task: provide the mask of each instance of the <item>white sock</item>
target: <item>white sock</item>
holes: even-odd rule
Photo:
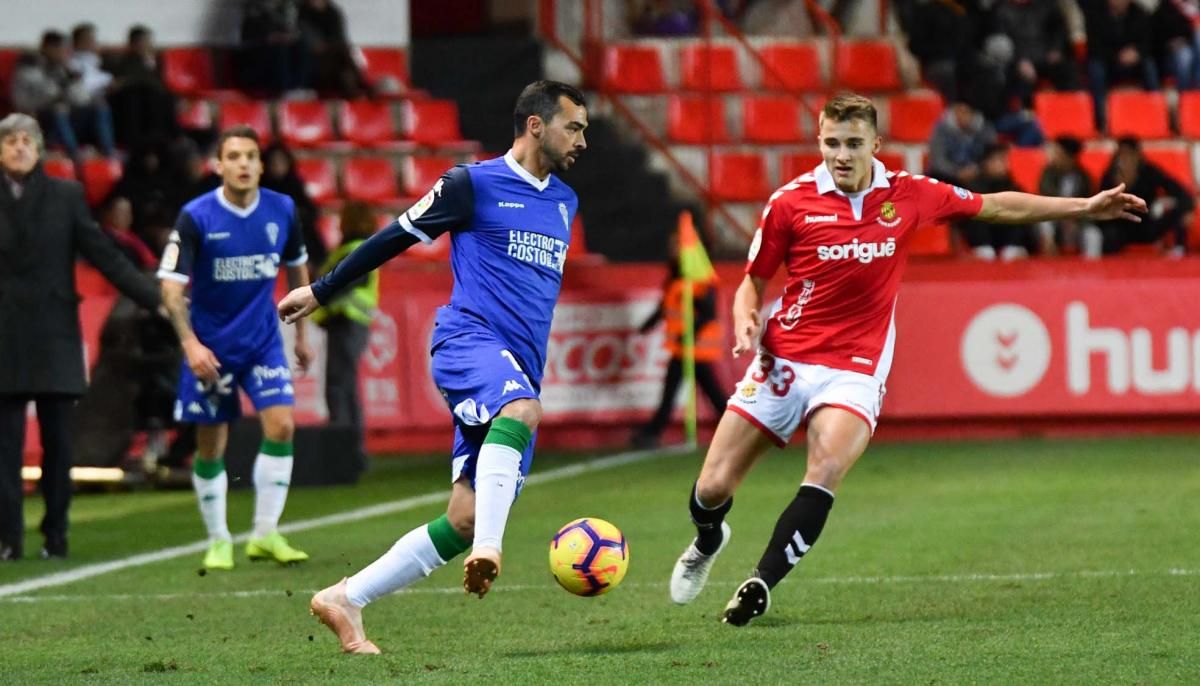
[[[285,506],[291,477],[293,462],[292,457],[271,456],[261,452],[257,455],[253,471],[253,480],[256,493],[253,536],[258,539],[275,531]]]
[[[503,536],[511,506],[514,500],[522,455],[512,447],[497,443],[485,443],[481,448],[477,461],[475,480],[475,520],[473,548],[484,546],[501,550]]]
[[[347,580],[347,598],[352,604],[359,608],[428,576],[437,568],[445,564],[445,560],[440,557],[430,535],[427,524],[411,531],[401,538],[381,557]]]
[[[203,478],[193,472],[192,477],[193,486],[198,498],[199,509],[211,543],[219,540],[231,540],[231,535],[227,525],[226,514],[226,506],[228,486],[227,473],[222,470],[218,475],[210,479]]]

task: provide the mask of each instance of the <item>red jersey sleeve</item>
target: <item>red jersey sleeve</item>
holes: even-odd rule
[[[792,221],[792,213],[786,204],[771,200],[767,205],[750,247],[745,273],[757,278],[770,279],[776,272],[787,256],[793,234]]]
[[[920,218],[923,223],[933,223],[941,221],[955,221],[974,217],[982,210],[982,196],[969,190],[930,178],[919,178],[913,177],[917,194]]]

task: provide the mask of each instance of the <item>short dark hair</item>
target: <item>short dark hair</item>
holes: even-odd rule
[[[561,109],[559,103],[560,96],[565,96],[577,105],[586,107],[586,101],[582,92],[573,86],[561,82],[549,80],[538,80],[526,86],[518,96],[514,110],[514,137],[519,137],[525,133],[528,117],[536,114],[547,124]]]
[[[149,35],[151,31],[147,26],[139,24],[130,27],[127,38],[127,43],[131,45]]]
[[[1070,158],[1074,158],[1078,156],[1082,149],[1082,144],[1080,140],[1074,136],[1064,135],[1056,138],[1055,142]]]
[[[42,35],[40,46],[43,48],[50,47],[59,47],[65,44],[65,35],[56,30],[47,30]]]
[[[1123,148],[1136,152],[1140,152],[1141,148],[1141,143],[1138,138],[1131,136],[1125,136],[1117,139],[1117,149],[1119,150]]]
[[[217,158],[220,159],[223,151],[223,146],[226,141],[231,138],[245,138],[253,140],[261,149],[261,144],[257,132],[250,126],[246,124],[241,124],[232,126],[221,131],[217,140],[216,147]]]
[[[872,101],[865,97],[851,92],[845,92],[837,95],[826,102],[821,112],[822,118],[838,122],[843,122],[856,119],[869,123],[873,130],[878,130],[878,118],[877,111]]]
[[[71,37],[73,46],[78,46],[83,38],[83,36],[90,32],[94,34],[96,30],[95,24],[88,22],[84,22],[76,25],[72,30]]]

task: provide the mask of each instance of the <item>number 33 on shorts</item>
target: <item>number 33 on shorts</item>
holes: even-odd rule
[[[760,350],[731,397],[728,409],[740,415],[765,433],[780,446],[786,445],[802,422],[817,409],[824,406],[838,407],[859,416],[874,431],[885,391],[882,381],[872,376],[858,372],[790,361]]]

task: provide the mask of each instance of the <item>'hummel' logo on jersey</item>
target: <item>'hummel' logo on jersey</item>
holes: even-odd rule
[[[497,205],[501,208],[523,209],[525,206],[523,203],[515,202],[500,201]]]
[[[822,222],[834,222],[838,221],[838,214],[833,214],[831,215],[807,215],[803,218],[806,224]]]
[[[524,386],[519,382],[515,380],[508,380],[505,384],[502,395],[504,395],[510,392],[520,390],[524,390]]]

